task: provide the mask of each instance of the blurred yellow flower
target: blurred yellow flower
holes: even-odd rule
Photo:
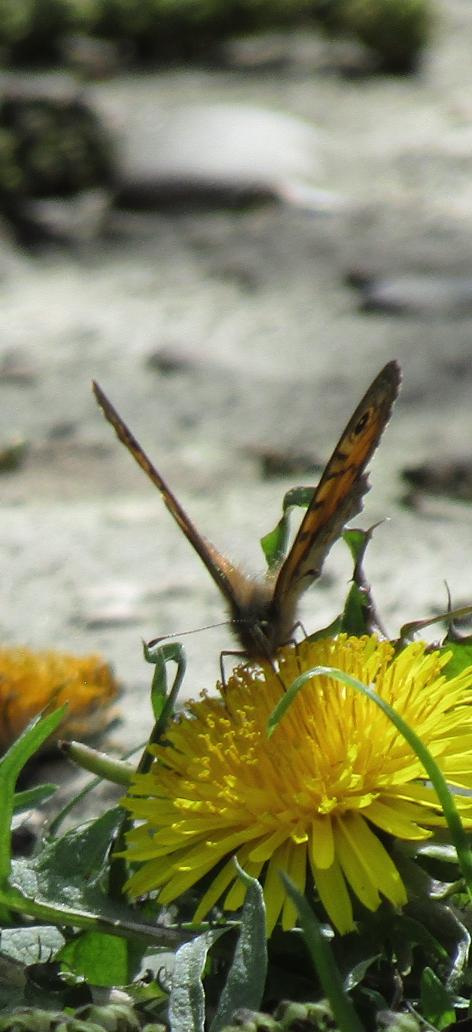
[[[471,787],[472,667],[447,681],[443,669],[449,658],[418,641],[396,655],[392,644],[372,636],[336,638],[282,648],[278,656],[278,674],[269,667],[240,666],[217,697],[189,703],[188,712],[169,727],[166,743],[151,748],[155,758],[150,773],[136,776],[123,804],[140,823],[128,834],[126,856],[139,865],[126,886],[132,896],[159,889],[158,903],[168,904],[214,870],[214,876],[194,915],[200,921],[220,899],[226,911],[240,908],[246,892],[230,858],[236,853],[241,866],[264,884],[268,935],[280,919],[283,929],[294,927],[297,915],[278,874],[283,869],[302,892],[316,891],[333,925],[343,934],[355,928],[352,896],[373,912],[385,897],[396,907],[406,903],[406,890],[391,855],[385,834],[412,841],[429,838],[432,826],[445,826],[441,808],[415,753],[380,708],[365,695],[327,675],[313,677],[301,689],[270,739],[267,735],[267,721],[283,692],[301,673],[319,665],[337,668],[370,685],[399,713],[431,751],[451,786]],[[456,795],[456,805],[469,824],[472,814],[472,799]]]
[[[6,647],[0,649],[0,751],[4,752],[9,745],[20,733],[31,719],[49,703],[57,707],[67,702],[70,708],[58,732],[63,736],[82,738],[91,736],[104,729],[110,721],[109,704],[117,696],[119,688],[110,668],[98,655],[80,657],[54,651],[35,651],[20,647]]]

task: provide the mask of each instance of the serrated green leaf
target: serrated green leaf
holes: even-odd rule
[[[154,922],[143,920],[135,908],[111,898],[108,894],[108,879],[109,873],[108,854],[113,842],[115,833],[122,823],[122,812],[117,808],[107,812],[98,819],[71,830],[45,847],[39,855],[27,860],[14,860],[8,887],[0,890],[0,901],[24,914],[61,925],[69,924],[74,927],[97,930],[174,948],[189,936],[179,929],[161,928]]]
[[[66,969],[71,971],[76,975],[82,976],[91,984],[104,987],[123,986],[128,982],[129,976],[128,953],[128,943],[122,938],[95,931],[87,931],[77,936],[62,949],[58,959]]]
[[[206,932],[181,946],[176,954],[172,986],[169,1002],[169,1020],[171,1032],[203,1032],[205,1024],[205,1001],[202,977],[206,963],[208,951],[227,929],[215,929]]]
[[[264,896],[261,886],[257,879],[250,877],[237,865],[239,876],[247,886],[247,893],[242,912],[240,931],[232,964],[220,998],[216,1015],[210,1027],[210,1032],[218,1032],[231,1022],[234,1011],[242,1007],[255,1011],[259,1009],[263,998],[267,972],[267,951]]]
[[[17,860],[12,863],[10,884],[0,891],[0,903],[30,917],[82,929],[96,929],[115,935],[138,940],[159,947],[174,948],[188,938],[188,932],[178,928],[164,927],[153,921],[143,919],[134,907],[108,898],[98,885],[89,888],[81,876],[75,883],[70,877],[61,883],[58,875],[45,882],[30,860]]]
[[[431,968],[427,967],[422,971],[421,982],[421,1006],[422,1016],[440,1032],[455,1022],[456,1018],[451,995]]]
[[[73,882],[85,882],[90,886],[95,886],[103,873],[114,835],[120,826],[123,815],[119,807],[114,807],[99,817],[75,828],[49,843],[33,861],[34,867],[45,884],[51,883],[57,878],[63,884],[68,878]]]

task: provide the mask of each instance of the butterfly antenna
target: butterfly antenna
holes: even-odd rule
[[[173,632],[154,638],[146,643],[147,648],[152,648],[164,641],[189,635],[215,628],[231,625],[234,621],[230,620],[227,620],[218,622],[179,632]]]

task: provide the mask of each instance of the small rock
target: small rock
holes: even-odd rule
[[[425,493],[445,496],[454,499],[464,501],[472,501],[472,459],[466,457],[462,459],[444,457],[440,459],[430,461],[416,467],[406,468],[401,471],[402,477],[415,493]]]
[[[140,620],[142,616],[140,609],[142,598],[141,592],[137,585],[132,582],[124,581],[115,581],[90,588],[84,601],[83,607],[86,611],[80,620],[81,624],[90,630],[133,624]]]
[[[149,354],[146,359],[146,367],[152,371],[156,371],[164,375],[171,375],[191,370],[195,368],[195,363],[192,357],[187,353],[179,349],[179,347],[168,344]]]
[[[283,450],[270,447],[258,446],[247,449],[249,454],[257,461],[263,478],[268,479],[297,475],[310,475],[313,479],[315,470],[318,464],[314,462],[312,454],[294,449]],[[321,464],[318,469],[322,469]]]
[[[13,351],[5,353],[0,361],[0,383],[5,383],[17,385],[24,385],[34,383],[37,378],[34,371],[27,358],[21,356],[18,352]]]
[[[143,208],[199,198],[207,204],[230,204],[279,199],[292,203],[313,204],[320,194],[313,185],[320,174],[320,136],[313,126],[289,115],[240,104],[189,106],[151,113],[147,108],[123,130],[119,163],[117,203],[122,207]],[[328,195],[323,194],[323,208]]]
[[[427,317],[441,315],[459,318],[472,312],[472,277],[430,275],[425,274],[417,275],[409,274],[383,278],[379,278],[359,270],[355,270],[348,273],[347,282],[360,292],[360,310],[367,312],[384,312],[391,315],[415,315]]]
[[[122,48],[112,41],[77,33],[63,36],[60,48],[65,64],[69,66],[81,77],[90,80],[103,80],[115,75],[122,69],[125,62]]]

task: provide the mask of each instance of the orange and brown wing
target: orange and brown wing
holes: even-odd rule
[[[389,420],[392,408],[400,387],[401,373],[399,365],[393,360],[383,368],[370,386],[351,418],[330,458],[303,519],[291,550],[277,576],[274,597],[281,607],[297,598],[321,572],[323,563],[332,545],[340,536],[347,522],[361,511],[363,497],[369,489],[368,478],[365,469]]]
[[[225,598],[235,612],[240,610],[240,598],[237,590],[238,574],[228,560],[218,552],[216,548],[201,536],[177,499],[105,394],[98,384],[93,380],[93,389],[96,399],[106,418],[113,427],[119,439],[129,451],[135,460],[160,492],[166,506],[182,531],[202,560]]]

